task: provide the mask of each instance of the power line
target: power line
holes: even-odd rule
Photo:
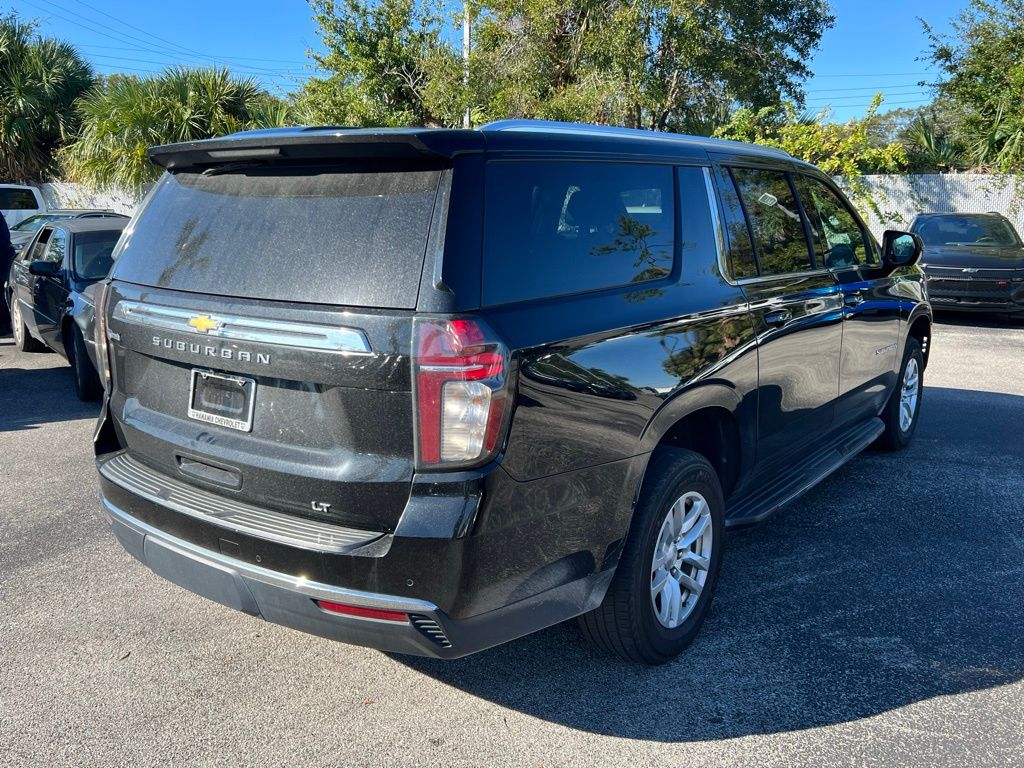
[[[271,62],[299,65],[304,65],[309,64],[309,60],[294,60],[270,59],[255,57],[232,56],[230,60],[245,60]],[[142,46],[125,47],[98,45],[96,44],[83,44],[76,46],[81,48],[111,50],[127,51],[148,50]]]
[[[66,8],[50,0],[40,0],[43,2],[73,16],[78,19],[69,18],[52,9],[41,6],[31,0],[24,0],[27,4],[72,24],[80,26],[96,34],[121,43],[142,43],[134,47],[152,54],[163,56],[172,56],[180,58],[195,58],[208,59],[216,63],[231,64],[231,57],[219,57],[190,52],[190,49],[184,49],[188,54],[163,45],[145,40],[118,30],[97,28],[92,20],[88,17]],[[276,74],[276,70],[252,65],[247,65],[251,74],[263,74],[267,75]]]
[[[135,57],[125,57],[106,55],[90,54],[90,58],[95,59],[100,59],[155,64],[170,67],[176,66],[181,62],[167,62],[149,59],[143,59]],[[232,67],[231,69],[237,73],[246,74],[259,75],[262,77],[273,79],[279,79],[297,76],[301,73],[284,70],[275,74],[256,72],[242,68]]]

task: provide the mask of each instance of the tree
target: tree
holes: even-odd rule
[[[883,98],[879,93],[873,100],[864,118],[841,123],[829,121],[827,109],[814,116],[798,115],[790,104],[758,110],[742,109],[736,111],[728,124],[716,132],[717,137],[780,147],[797,158],[816,165],[827,174],[852,180],[869,173],[896,173],[906,167],[906,157],[902,146],[896,142],[877,147],[872,140],[871,127]]]
[[[824,0],[707,0],[697,3],[678,0],[495,0],[488,2],[480,20],[476,53],[479,104],[492,117],[537,117],[612,124],[659,130],[705,133],[725,121],[730,108],[736,103],[758,109],[787,99],[802,102],[801,82],[810,74],[805,63],[833,19]]]
[[[284,124],[289,121],[288,110],[250,79],[233,78],[227,70],[176,68],[157,76],[143,78],[115,75],[80,99],[77,107],[82,121],[81,134],[61,154],[68,177],[101,185],[113,185],[135,188],[154,180],[160,171],[148,159],[147,148],[154,145],[203,139],[243,130]]]
[[[957,114],[959,125],[958,132],[972,160],[979,165],[993,167],[1005,172],[1024,171],[1024,20],[1024,0],[971,0],[970,4],[953,23],[953,35],[939,36],[926,27],[932,40],[931,59],[945,74],[947,79],[937,85],[940,96],[949,102]]]
[[[359,126],[455,125],[459,123],[464,96],[461,82],[462,64],[458,54],[445,40],[446,17],[441,3],[416,0],[309,0],[326,54],[313,54],[313,60],[326,76],[310,78],[299,95],[298,106],[307,123],[337,123]]]
[[[760,108],[786,98],[803,99],[800,83],[809,73],[805,63],[833,19],[824,0],[706,0],[696,3],[679,0],[470,0],[470,11],[475,20],[468,86],[463,81],[463,64],[451,23],[462,5],[436,0],[309,0],[327,53],[313,56],[325,75],[309,81],[299,101],[318,120],[364,125],[458,125],[467,106],[479,120],[513,117],[561,119],[677,131],[706,132],[726,120],[734,103]]]
[[[15,14],[0,17],[0,182],[40,180],[52,170],[54,151],[78,129],[78,117],[73,107],[74,101],[94,84],[94,76],[90,67],[69,44],[53,39],[41,37],[35,33],[35,25],[31,22],[20,21]]]

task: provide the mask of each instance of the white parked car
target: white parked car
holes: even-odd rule
[[[33,186],[12,184],[0,184],[0,210],[10,228],[30,216],[46,211],[46,205],[43,197],[39,189]]]

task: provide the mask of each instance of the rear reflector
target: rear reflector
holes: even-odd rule
[[[408,622],[408,617],[406,613],[345,604],[322,600],[313,600],[319,607],[327,612],[363,618],[397,622]]]

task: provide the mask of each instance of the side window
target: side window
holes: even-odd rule
[[[63,230],[59,229],[55,229],[50,239],[49,244],[42,258],[44,260],[58,265],[62,263],[67,249],[67,233]]]
[[[736,279],[750,278],[758,275],[757,263],[747,221],[731,174],[726,169],[720,177],[721,202],[724,210],[726,232],[731,270],[731,276]]]
[[[52,235],[54,230],[45,226],[40,232],[32,247],[26,249],[22,259],[28,262],[39,260],[43,260]]]
[[[673,268],[675,210],[673,175],[671,166],[570,162],[496,162],[488,164],[485,199],[483,299],[488,305],[648,282],[668,276]]]
[[[872,264],[876,262],[874,253],[860,225],[848,204],[831,189],[820,181],[799,173],[794,179],[811,227],[819,264],[835,269],[864,264]]]
[[[7,210],[35,210],[40,207],[37,202],[35,197],[31,191],[26,189],[10,188],[0,188],[0,209]]]
[[[781,171],[743,168],[731,168],[732,174],[749,220],[762,275],[784,274],[810,270],[812,265],[799,208],[786,173]]]

